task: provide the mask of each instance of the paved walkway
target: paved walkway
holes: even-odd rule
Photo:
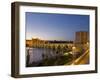
[[[74,61],[72,64],[73,65],[85,64],[89,64],[89,50],[87,50],[84,54]]]

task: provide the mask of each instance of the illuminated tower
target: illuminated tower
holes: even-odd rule
[[[87,43],[88,41],[89,43],[89,33],[85,31],[78,31],[80,32],[76,32],[75,37],[75,45],[83,45]]]

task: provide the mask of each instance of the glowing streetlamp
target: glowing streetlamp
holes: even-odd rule
[[[75,57],[76,47],[74,46],[73,45],[72,49],[73,61],[74,63]]]
[[[76,49],[75,45],[74,47],[73,45],[72,50],[75,51]]]

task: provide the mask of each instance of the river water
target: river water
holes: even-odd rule
[[[50,49],[45,48],[47,49],[43,48],[26,48],[26,56],[28,53],[28,49],[29,51],[29,56],[30,54],[29,63],[30,64],[33,62],[41,62],[43,59],[43,55],[47,55],[49,57],[47,58],[52,58],[56,56],[58,54],[54,54],[56,53],[52,50]]]

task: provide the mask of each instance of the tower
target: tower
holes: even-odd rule
[[[86,31],[79,31],[75,33],[75,43],[74,41],[75,45],[75,46],[79,46],[79,47],[85,44],[87,44],[88,41],[89,43],[89,33]]]

